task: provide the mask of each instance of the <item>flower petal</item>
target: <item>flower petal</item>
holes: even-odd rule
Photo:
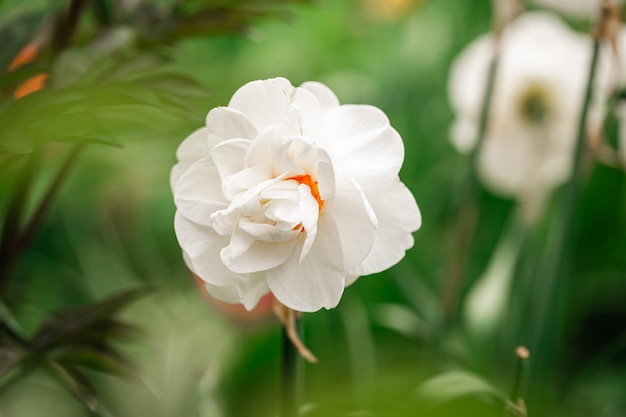
[[[170,175],[170,184],[172,189],[174,189],[176,184],[184,172],[192,165],[200,159],[208,155],[208,132],[207,128],[200,128],[195,131],[184,140],[179,146],[176,152],[176,155],[178,162],[173,168]]]
[[[294,162],[289,153],[289,145],[286,140],[280,127],[268,127],[262,131],[252,143],[246,153],[244,165],[247,167],[256,167],[265,171],[268,177],[275,177],[285,173],[288,176],[294,176],[304,174],[303,169]]]
[[[337,305],[343,292],[344,284],[344,269],[342,249],[339,243],[339,235],[337,227],[331,217],[321,213],[318,225],[318,234],[308,256],[300,262],[297,255],[305,242],[303,238],[299,238],[294,253],[285,263],[267,272],[267,281],[270,289],[277,299],[286,306],[297,311],[308,312],[316,311],[322,308],[330,309]]]
[[[300,184],[298,188],[300,197],[298,209],[301,223],[306,234],[306,236],[300,255],[300,262],[308,255],[314,243],[317,233],[317,224],[319,216],[319,206],[317,200],[312,196],[311,191],[308,185]]]
[[[220,249],[228,245],[228,238],[219,235],[209,227],[197,224],[189,220],[177,211],[175,217],[175,230],[178,241],[181,247],[188,257],[189,264],[196,275],[209,284],[222,287],[231,286],[233,282],[237,281],[240,277],[226,268],[222,263],[220,259]]]
[[[421,227],[421,214],[413,196],[403,183],[397,180],[393,187],[372,206],[378,218],[379,228],[377,232],[372,250],[364,261],[356,267],[349,269],[349,273],[355,275],[366,275],[383,271],[394,265],[404,257],[406,250],[413,246],[413,238],[411,234]]]
[[[313,93],[318,100],[320,104],[320,111],[325,112],[331,110],[339,106],[339,101],[338,99],[331,89],[324,84],[317,82],[308,81],[302,84],[301,87]]]
[[[237,289],[236,285],[228,286],[216,286],[205,282],[205,288],[209,294],[213,297],[225,302],[230,303],[239,303],[240,299]]]
[[[318,168],[317,177],[319,193],[321,199],[328,202],[332,202],[333,201],[336,189],[335,178],[335,173],[332,160],[328,153],[324,150],[318,147]]]
[[[236,91],[229,103],[229,108],[237,110],[247,118],[256,128],[259,131],[270,125],[280,125],[286,121],[287,109],[289,102],[289,98],[295,88],[289,81],[283,78],[273,78],[275,79],[253,81],[246,84]]]
[[[210,154],[213,161],[219,172],[219,176],[223,180],[228,176],[238,172],[244,169],[244,158],[248,149],[253,141],[244,139],[229,139],[218,144],[210,150]]]
[[[249,311],[255,308],[261,298],[270,291],[266,280],[264,274],[253,274],[247,282],[248,285],[243,290],[241,296],[241,301],[245,308]]]
[[[369,254],[373,246],[377,228],[377,219],[368,201],[356,183],[349,178],[341,178],[338,182],[332,209],[328,212],[333,218],[338,228],[346,270],[359,265]]]
[[[404,146],[398,133],[390,126],[389,121],[383,112],[376,107],[365,105],[343,105],[329,112],[326,116],[326,139],[324,143],[331,149],[337,167],[358,182],[368,199],[375,198],[388,189],[398,174],[404,158]]]
[[[211,226],[211,216],[214,212],[225,208],[228,204],[223,196],[221,186],[217,169],[210,157],[206,157],[193,164],[182,176],[174,189],[174,200],[179,213],[193,222],[207,226]]]
[[[267,270],[278,266],[282,264],[291,256],[296,245],[296,239],[291,239],[284,242],[269,242],[254,240],[247,251],[234,258],[230,245],[224,248],[220,254],[220,258],[224,265],[230,270],[238,274],[248,274]]]
[[[234,139],[253,139],[257,134],[257,130],[254,126],[242,113],[235,109],[226,107],[219,107],[211,110],[208,114],[206,119],[206,123],[209,135],[209,150],[223,140]]]

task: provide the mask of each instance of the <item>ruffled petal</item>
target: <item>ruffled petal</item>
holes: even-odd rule
[[[417,231],[421,225],[421,214],[413,196],[403,183],[397,180],[393,187],[372,206],[377,216],[379,226],[371,252],[363,262],[357,266],[348,270],[349,274],[356,275],[367,275],[383,271],[398,263],[405,256],[405,251],[413,246],[413,237],[411,233]]]
[[[220,258],[224,265],[230,270],[238,274],[248,274],[267,270],[278,266],[282,264],[291,256],[296,245],[296,239],[291,239],[284,242],[269,242],[254,240],[248,249],[236,257],[233,257],[233,253],[230,246],[225,247],[220,254]]]
[[[244,168],[244,160],[246,153],[252,142],[251,140],[243,139],[232,139],[221,142],[210,150],[210,154],[222,180],[228,176],[243,170]]]
[[[343,105],[333,110],[326,115],[326,141],[323,143],[331,149],[337,167],[355,180],[363,190],[368,199],[375,198],[388,189],[395,179],[401,167],[404,156],[404,146],[398,133],[390,126],[389,121],[383,112],[376,107],[365,105]]]
[[[179,213],[188,219],[196,223],[207,226],[211,226],[211,214],[217,211],[225,208],[228,204],[223,196],[219,176],[217,170],[210,157],[205,157],[191,166],[179,180],[174,190],[174,200]]]
[[[369,254],[373,246],[378,226],[376,216],[365,196],[356,183],[349,178],[344,178],[339,181],[335,195],[333,209],[328,211],[337,225],[346,269],[359,265]]]
[[[178,162],[172,169],[170,176],[170,185],[173,190],[176,184],[180,178],[189,167],[199,160],[208,155],[208,129],[203,127],[195,131],[184,140],[179,146],[176,152],[176,155]]]
[[[241,294],[241,302],[248,311],[250,311],[255,308],[261,298],[269,292],[269,288],[266,280],[264,274],[253,274],[247,282],[248,284]]]
[[[206,123],[209,135],[209,143],[208,141],[209,150],[224,140],[233,139],[253,139],[257,134],[257,130],[252,123],[238,110],[226,107],[218,107],[211,110],[208,114],[206,119]]]
[[[332,202],[336,191],[335,176],[335,172],[331,158],[325,150],[318,148],[318,167],[317,178],[320,197],[323,201]]]
[[[288,80],[281,78],[273,78],[275,79],[253,81],[246,84],[236,91],[229,103],[229,107],[240,112],[260,131],[268,126],[283,124],[286,120],[287,112],[287,108],[289,104],[290,96],[295,89]]]
[[[239,293],[238,293],[236,285],[226,286],[216,286],[205,282],[205,288],[210,295],[215,298],[222,301],[229,303],[239,303],[240,301]]]
[[[338,99],[331,89],[324,84],[317,82],[310,81],[302,84],[301,87],[309,91],[316,97],[320,104],[320,109],[322,112],[326,112],[335,108],[340,104]]]
[[[197,224],[189,220],[177,211],[174,224],[177,238],[181,247],[188,257],[188,264],[196,275],[209,284],[220,287],[232,286],[233,283],[240,279],[238,275],[227,269],[220,260],[220,250],[228,244],[229,238],[218,235],[212,228]]]
[[[306,235],[306,236],[300,255],[300,262],[308,255],[315,241],[317,233],[317,224],[319,216],[319,207],[318,203],[311,193],[311,189],[307,185],[301,184],[298,189],[300,194],[298,210],[302,226]]]
[[[263,130],[251,144],[246,154],[244,164],[247,167],[255,167],[258,169],[263,169],[267,177],[275,177],[285,173],[288,176],[294,176],[304,174],[304,170],[293,161],[289,154],[289,145],[283,135],[281,128],[272,126]]]
[[[291,256],[285,263],[267,272],[267,281],[270,289],[276,298],[284,305],[295,310],[305,312],[312,312],[324,308],[328,309],[333,308],[338,304],[344,289],[344,269],[342,249],[339,243],[339,233],[333,219],[322,213],[318,223],[318,234],[308,256],[300,262],[298,256]],[[294,254],[298,254],[304,243],[304,238],[299,238]]]

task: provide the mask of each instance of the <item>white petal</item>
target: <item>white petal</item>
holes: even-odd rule
[[[224,107],[219,107],[211,110],[208,114],[206,119],[206,123],[209,135],[209,150],[222,141],[235,138],[244,139],[253,139],[257,134],[257,130],[249,120],[240,112],[235,109]]]
[[[304,174],[304,171],[293,161],[289,155],[288,146],[286,142],[281,128],[273,126],[263,130],[252,143],[249,148],[245,158],[245,166],[263,169],[268,177],[275,177],[282,174],[286,174],[292,176]]]
[[[215,298],[228,303],[240,303],[240,298],[236,287],[234,284],[231,286],[216,286],[205,282],[205,287],[208,293]]]
[[[228,238],[218,235],[212,228],[200,225],[192,222],[177,212],[175,218],[175,230],[178,241],[181,247],[188,256],[188,260],[194,273],[206,282],[216,286],[229,286],[240,277],[229,270],[224,266],[220,259],[220,250],[224,247],[228,245]]]
[[[348,178],[342,178],[338,184],[332,208],[327,211],[333,218],[338,228],[344,259],[344,263],[347,269],[357,266],[367,257],[373,246],[377,228],[377,220],[368,201],[356,184]]]
[[[261,241],[269,243],[280,243],[295,239],[300,232],[297,230],[281,230],[274,225],[263,223],[259,223],[243,218],[239,222],[238,227],[251,238],[256,241]]]
[[[238,274],[246,274],[259,272],[274,268],[284,263],[292,254],[297,241],[296,239],[291,239],[285,242],[278,242],[272,243],[255,240],[247,251],[236,257],[233,256],[230,246],[226,247],[221,251],[220,258],[226,267],[230,270]]]
[[[327,139],[325,143],[332,151],[336,166],[341,168],[346,174],[358,182],[368,199],[374,197],[388,189],[398,174],[404,158],[404,149],[402,141],[398,133],[391,127],[387,118],[381,110],[375,107],[366,105],[343,105],[326,114]]]
[[[318,100],[320,104],[320,109],[324,112],[339,107],[339,101],[338,99],[331,89],[324,84],[317,82],[308,81],[302,84],[301,87],[313,93]]]
[[[300,183],[299,189],[300,199],[298,209],[301,222],[306,235],[302,250],[300,254],[300,263],[308,255],[314,243],[317,233],[317,224],[319,216],[319,205],[316,199],[312,196],[310,187]]]
[[[492,35],[482,35],[465,48],[454,61],[451,66],[449,77],[448,93],[450,102],[455,112],[462,117],[469,117],[477,121],[487,81],[488,71],[492,57],[494,53],[494,41]],[[475,139],[472,134],[470,147],[473,147]]]
[[[251,140],[243,139],[232,139],[221,142],[210,150],[210,154],[222,180],[228,176],[243,170],[244,168],[244,159],[247,151],[252,142]]]
[[[192,165],[200,159],[208,155],[208,130],[205,128],[200,128],[187,137],[179,146],[176,152],[176,155],[178,162],[173,168],[170,175],[170,184],[172,189],[174,189],[176,184],[184,172]]]
[[[291,97],[291,105],[288,111],[292,112],[295,110],[294,114],[296,118],[295,123],[292,123],[290,132],[304,137],[311,142],[317,142],[323,134],[324,128],[323,114],[320,108],[320,103],[317,97],[309,90],[301,88],[296,88],[294,93]]]
[[[300,222],[300,216],[298,208],[297,198],[292,201],[283,199],[281,200],[270,200],[264,207],[265,211],[265,215],[268,219],[277,223],[284,223],[288,229],[294,229]]]
[[[247,310],[250,311],[256,306],[261,298],[269,292],[269,288],[266,280],[264,275],[258,273],[259,277],[252,278],[248,281],[249,285],[247,287],[243,292],[243,296],[241,300],[242,303]]]
[[[306,174],[310,175],[314,178],[317,178],[319,163],[319,148],[316,146],[298,137],[293,139],[290,144],[288,150],[288,154],[295,164],[303,169]]]
[[[406,250],[413,246],[413,238],[411,233],[417,231],[421,225],[421,214],[413,196],[403,183],[398,180],[393,187],[384,195],[371,204],[378,218],[379,228],[377,232],[372,250],[364,261],[356,267],[349,269],[349,274],[360,275],[366,275],[383,271],[394,265],[404,257]]]
[[[274,78],[276,79],[254,81],[247,83],[235,92],[229,103],[229,107],[237,110],[243,114],[256,128],[259,131],[270,125],[279,125],[286,122],[287,111],[293,87],[289,81],[283,78]]]
[[[335,176],[335,172],[331,158],[327,152],[321,148],[318,148],[318,166],[317,179],[320,198],[326,202],[332,202],[336,191]]]
[[[174,201],[179,212],[193,222],[207,226],[211,226],[211,214],[226,207],[227,203],[222,193],[221,184],[217,170],[210,157],[205,157],[191,166],[179,180],[174,191]]]
[[[257,167],[250,167],[222,179],[222,190],[225,197],[229,200],[233,200],[237,194],[245,192],[262,183],[270,178],[265,169]]]
[[[298,262],[298,254],[304,242],[303,238],[298,239],[298,246],[291,257],[283,264],[267,272],[267,280],[269,287],[276,298],[284,305],[295,310],[305,312],[313,312],[322,308],[330,309],[337,305],[343,292],[344,284],[344,269],[342,249],[339,241],[340,237],[336,226],[332,219],[322,213],[318,225],[318,235],[309,254],[302,262]]]

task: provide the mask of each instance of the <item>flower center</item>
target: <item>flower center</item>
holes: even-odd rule
[[[313,180],[310,175],[306,174],[307,175],[299,175],[292,177],[286,179],[289,180],[293,180],[301,184],[305,184],[310,188],[312,196],[316,199],[319,207],[319,211],[321,211],[324,205],[324,201],[321,198],[319,193],[318,182]]]
[[[547,122],[553,110],[553,105],[549,91],[540,84],[530,85],[525,91],[523,91],[519,100],[519,110],[523,118],[533,124],[541,125]]]

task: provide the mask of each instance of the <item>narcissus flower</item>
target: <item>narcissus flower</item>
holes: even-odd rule
[[[580,19],[592,19],[598,16],[600,10],[600,6],[603,0],[534,0],[533,2],[539,5],[552,9],[570,17]]]
[[[253,308],[264,294],[272,292],[276,299],[291,309],[305,312],[337,306],[345,287],[361,276],[382,271],[397,263],[414,243],[411,233],[420,228],[421,216],[414,198],[398,177],[404,154],[402,140],[379,108],[366,105],[340,105],[332,91],[323,84],[310,82],[294,88],[284,77],[247,83],[235,93],[227,107],[218,107],[209,112],[205,126],[186,138],[177,151],[178,162],[171,172],[171,182],[176,206],[175,229],[188,267],[205,282],[209,293],[219,299]]]
[[[484,143],[478,158],[478,170],[483,183],[495,193],[525,201],[536,200],[567,179],[572,167],[572,158],[592,54],[592,42],[590,37],[573,31],[556,16],[548,13],[537,12],[524,14],[511,22],[503,31],[500,46],[501,52]],[[456,120],[451,133],[454,145],[462,152],[473,148],[477,133],[480,110],[487,79],[488,67],[494,52],[494,35],[488,34],[477,39],[464,50],[452,66],[449,83],[450,102],[456,114]],[[588,121],[588,131],[597,131],[600,127],[603,109],[602,98],[606,96],[607,86],[597,83]],[[607,80],[607,64],[602,60],[598,72],[598,80]]]

